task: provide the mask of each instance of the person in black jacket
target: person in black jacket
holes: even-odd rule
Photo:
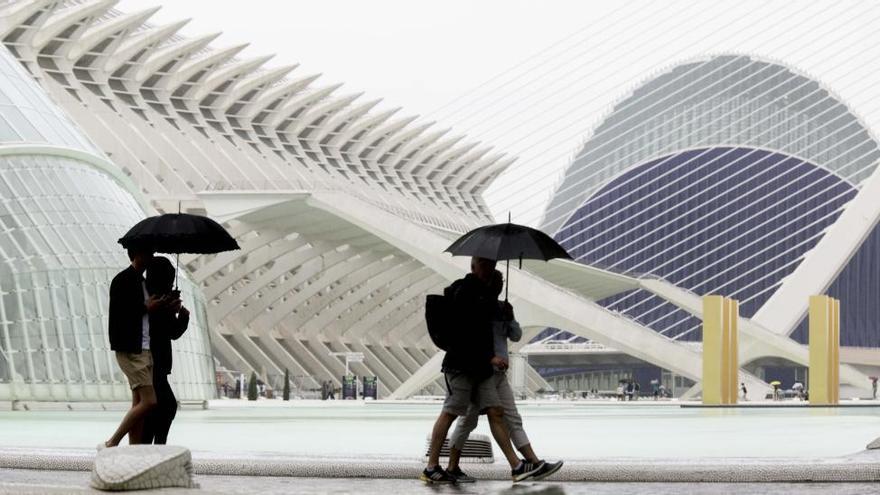
[[[447,484],[456,483],[455,473],[449,473],[439,465],[439,453],[451,425],[458,416],[465,416],[472,401],[476,404],[480,411],[487,414],[492,435],[511,466],[511,473],[514,481],[522,481],[535,474],[543,467],[543,463],[537,464],[521,461],[512,446],[507,428],[504,422],[504,411],[493,380],[494,366],[506,367],[504,360],[495,356],[493,323],[498,307],[497,294],[493,293],[491,286],[496,264],[495,260],[473,257],[471,263],[471,272],[445,289],[444,294],[451,302],[454,313],[454,328],[449,329],[450,343],[442,364],[447,390],[447,395],[441,412],[433,427],[427,467],[419,476],[422,481],[432,484]]]
[[[131,265],[115,276],[111,283],[108,320],[109,320],[109,338],[111,350],[115,351],[117,362],[128,380],[132,391],[132,406],[110,439],[97,447],[101,448],[117,446],[125,435],[129,435],[129,443],[134,444],[142,442],[144,420],[149,412],[154,408],[157,403],[152,380],[152,359],[150,351],[149,321],[148,315],[156,312],[165,305],[165,299],[148,296],[142,275],[153,256],[152,250],[128,250]]]
[[[155,409],[147,416],[143,440],[143,443],[166,444],[170,427],[176,415],[178,404],[167,378],[172,369],[172,351],[171,340],[176,340],[182,336],[188,327],[189,311],[183,306],[179,297],[179,291],[172,290],[176,273],[174,265],[166,257],[153,257],[147,269],[146,287],[150,296],[166,297],[167,303],[164,307],[149,316],[150,332],[150,347],[153,359],[153,384],[157,401]]]

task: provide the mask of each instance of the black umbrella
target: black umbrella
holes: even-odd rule
[[[202,254],[210,254],[240,249],[237,243],[221,225],[209,218],[197,215],[177,213],[169,213],[144,219],[131,228],[118,242],[126,249],[139,249],[150,250],[154,252],[177,254],[179,263],[179,253]]]
[[[548,235],[541,231],[533,228],[508,222],[480,227],[463,235],[449,246],[445,251],[457,256],[474,256],[498,261],[507,260],[507,277],[509,277],[509,260],[514,259],[519,259],[521,268],[523,259],[531,259],[547,261],[556,258],[572,259],[568,252]],[[507,289],[505,289],[505,299],[507,299]]]

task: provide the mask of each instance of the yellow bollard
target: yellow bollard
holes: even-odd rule
[[[715,294],[703,297],[703,373],[702,390],[703,404],[712,405],[728,405],[737,403],[739,386],[738,377],[738,301]]]
[[[837,404],[839,400],[839,348],[840,330],[839,326],[840,312],[840,301],[829,296],[819,295],[810,297],[809,308],[809,398],[810,404]]]

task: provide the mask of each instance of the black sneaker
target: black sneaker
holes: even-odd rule
[[[477,480],[463,472],[457,465],[453,470],[448,470],[447,473],[455,479],[456,483],[473,483]]]
[[[538,481],[546,478],[560,470],[563,465],[563,461],[562,460],[553,463],[549,463],[545,462],[542,468],[532,476],[532,481]]]
[[[514,482],[518,482],[523,481],[535,475],[539,471],[541,470],[546,463],[540,460],[537,464],[522,460],[519,467],[511,470],[512,478]]]
[[[428,484],[456,484],[456,479],[441,467],[437,466],[432,469],[424,469],[419,478],[422,481]]]

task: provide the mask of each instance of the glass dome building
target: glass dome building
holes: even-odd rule
[[[146,216],[148,209],[132,182],[76,128],[5,48],[0,50],[0,258],[0,400],[82,401],[129,400],[128,383],[117,366],[107,338],[107,315],[109,284],[113,276],[129,262],[116,240],[132,225]],[[188,280],[181,279],[184,301],[193,314],[189,330],[175,345],[175,370],[171,380],[180,400],[203,400],[214,396],[214,367],[209,346],[204,298],[198,288]]]
[[[566,171],[545,214],[543,225],[579,261],[628,273],[658,277],[697,294],[722,294],[739,300],[741,316],[753,317],[837,220],[874,171],[880,159],[878,143],[861,121],[838,97],[815,80],[787,66],[745,55],[720,55],[680,64],[646,81],[616,105],[585,142]],[[877,268],[879,231],[875,228],[849,260],[840,260],[843,268],[826,292],[842,301],[841,346],[880,348],[874,324],[880,316],[875,302],[880,295],[880,272]],[[621,313],[675,341],[701,341],[701,320],[644,289],[599,301],[605,307]],[[799,343],[806,343],[805,321],[787,333]]]

